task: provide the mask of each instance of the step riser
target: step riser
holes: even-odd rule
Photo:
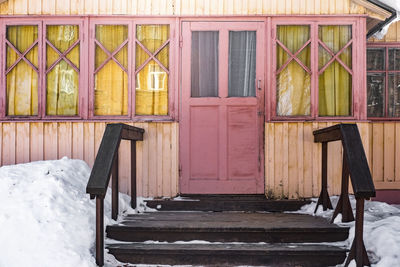
[[[295,211],[300,209],[304,205],[310,203],[309,201],[271,201],[267,200],[247,201],[243,200],[233,201],[217,200],[219,199],[211,200],[204,200],[202,199],[198,201],[175,201],[155,200],[147,201],[146,204],[149,207],[161,211],[230,211],[252,211],[250,212],[259,211],[278,212],[287,211]]]
[[[347,253],[336,253],[326,254],[316,253],[304,255],[296,255],[283,253],[266,255],[256,254],[251,255],[247,254],[236,253],[232,254],[207,252],[200,254],[180,253],[171,253],[171,251],[164,253],[161,251],[146,251],[144,254],[143,251],[131,251],[127,253],[110,250],[110,252],[115,256],[118,261],[139,264],[156,264],[179,265],[185,264],[207,266],[230,266],[241,265],[264,266],[290,266],[303,267],[334,266],[343,263]]]
[[[171,231],[165,230],[162,231],[155,229],[121,231],[121,229],[113,229],[107,228],[107,237],[115,240],[133,242],[142,242],[147,240],[151,240],[172,242],[179,241],[202,240],[213,242],[255,242],[278,243],[297,243],[328,242],[345,241],[348,237],[348,232],[320,232],[312,231],[294,232],[290,231],[284,232],[275,231],[271,232],[261,231],[250,231],[252,232],[244,231],[230,231],[214,229],[212,232],[181,230],[182,231]]]

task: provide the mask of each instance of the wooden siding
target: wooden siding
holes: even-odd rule
[[[313,130],[334,125],[334,122],[272,122],[265,125],[265,176],[266,194],[278,198],[293,198],[318,196],[320,192],[321,174],[321,144],[313,143]],[[400,189],[400,142],[395,140],[400,140],[400,122],[370,123],[364,122],[358,124],[359,129],[371,170],[375,185],[377,189]],[[340,142],[328,143],[328,190],[331,195],[340,193],[342,162],[342,147]]]
[[[332,122],[272,122],[265,124],[265,191],[267,195],[279,198],[286,197],[292,198],[317,196],[320,192],[321,162],[321,145],[313,142],[313,130],[336,124]],[[70,158],[83,159],[92,167],[106,124],[102,122],[1,122],[0,127],[0,164],[4,165],[49,159],[57,159],[66,156]],[[137,142],[137,154],[138,196],[175,196],[179,191],[178,185],[179,165],[178,151],[179,145],[179,128],[178,123],[166,122],[158,123],[128,123],[145,129],[144,142]],[[400,122],[362,122],[358,124],[375,184],[377,189],[400,189],[400,142],[395,140],[400,140]],[[328,144],[328,182],[330,194],[339,194],[340,190],[342,151],[340,141]],[[128,141],[122,141],[120,152],[120,163],[121,191],[129,193],[130,185],[129,173],[130,149]]]
[[[65,156],[69,158],[82,159],[92,166],[105,129],[106,122],[36,122],[32,123],[26,122],[2,122],[0,126],[0,165],[6,165],[41,160],[59,159]],[[178,192],[178,137],[178,124],[169,122],[158,123],[127,123],[145,129],[144,142],[137,142],[137,196],[175,196]],[[122,192],[130,193],[130,142],[123,140],[119,152],[120,188]]]
[[[85,14],[102,15],[121,14],[128,15],[245,15],[268,14],[358,14],[365,14],[365,9],[355,4],[350,0],[286,0],[150,0],[80,0],[82,1],[70,0],[10,0],[0,5],[0,13],[4,15],[29,15],[27,14],[44,15],[48,14],[67,15]]]
[[[390,25],[388,30],[384,38],[380,39],[372,38],[368,39],[368,42],[378,43],[381,42],[389,43],[390,42],[400,42],[400,21],[393,23]]]

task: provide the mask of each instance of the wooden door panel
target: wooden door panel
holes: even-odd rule
[[[219,106],[197,106],[190,108],[190,156],[189,160],[190,164],[189,179],[218,179],[219,171],[219,148],[219,118],[217,117]]]
[[[258,167],[258,138],[257,115],[257,106],[248,107],[250,106],[230,106],[228,109],[228,130],[227,128],[228,136],[228,175],[229,179],[253,179],[257,177]]]

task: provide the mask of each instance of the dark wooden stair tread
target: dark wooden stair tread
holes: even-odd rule
[[[157,212],[153,213],[146,213],[126,216],[120,224],[107,226],[107,236],[116,240],[137,242],[146,240],[173,241],[203,240],[224,242],[328,242],[341,241],[347,239],[348,235],[348,227],[340,227],[329,223],[326,219],[309,215],[289,213],[256,213],[234,212]]]
[[[187,244],[171,243],[125,243],[123,244],[111,244],[107,246],[108,250],[119,260],[123,262],[131,262],[149,264],[199,264],[209,266],[231,266],[239,264],[261,265],[270,264],[279,264],[279,266],[323,266],[334,265],[342,263],[345,259],[347,250],[342,248],[328,245],[292,244],[285,244],[233,243],[218,244],[212,243],[191,243]],[[315,258],[311,262],[310,259]]]
[[[308,200],[270,200],[265,198],[265,195],[184,195],[178,198],[172,198],[148,200],[146,201],[146,205],[151,208],[161,211],[241,211],[267,211],[272,212],[293,211],[297,210],[304,205],[311,202]]]

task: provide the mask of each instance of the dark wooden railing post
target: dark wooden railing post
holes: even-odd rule
[[[315,208],[314,213],[318,210],[318,206],[322,204],[323,208],[324,211],[328,209],[332,209],[332,205],[329,196],[327,188],[327,168],[328,170],[327,163],[327,149],[328,143],[326,142],[322,142],[322,170],[321,168],[322,174],[322,178],[321,191],[317,204]]]
[[[109,185],[111,174],[112,176],[112,204],[111,217],[116,220],[118,216],[119,207],[118,190],[118,151],[121,139],[130,140],[131,144],[132,157],[131,164],[132,170],[131,174],[132,184],[131,189],[132,207],[136,208],[136,141],[142,141],[143,137],[144,129],[124,124],[108,124],[105,130],[92,170],[87,184],[86,191],[90,196],[91,199],[96,198],[96,263],[99,267],[104,265],[104,199]]]
[[[131,207],[135,209],[137,205],[136,178],[136,141],[132,140],[131,143]]]
[[[96,263],[99,267],[104,265],[104,196],[102,196],[98,195],[97,197],[96,195]]]
[[[331,222],[331,224],[339,213],[342,214],[342,222],[349,222],[354,221],[354,217],[352,209],[349,198],[348,188],[349,184],[349,176],[350,176],[348,167],[346,159],[346,154],[345,156],[346,151],[343,151],[342,175],[342,179],[341,192],[336,208],[332,217]]]
[[[119,176],[118,171],[119,173],[118,166],[119,162],[118,153],[116,153],[115,156],[112,168],[112,219],[117,220],[118,216],[119,206],[119,197],[118,199],[119,191],[119,181],[118,183]]]
[[[340,213],[342,214],[342,222],[348,222],[354,220],[354,216],[352,210],[348,194],[349,178],[350,177],[356,201],[356,212],[355,235],[350,252],[344,266],[348,266],[351,260],[355,258],[357,267],[364,266],[370,266],[366,250],[363,241],[364,200],[375,196],[375,189],[363,146],[360,134],[356,124],[338,124],[333,126],[317,130],[313,132],[314,138],[314,142],[318,142],[322,143],[322,189],[314,213],[321,203],[324,208],[332,204],[325,199],[329,198],[327,191],[327,181],[326,177],[327,163],[327,142],[336,141],[341,140],[343,148],[343,158],[342,179],[341,194],[332,218],[331,222],[333,222],[336,216]]]
[[[370,264],[363,240],[363,232],[364,210],[364,198],[356,198],[356,209],[355,232],[355,236],[347,259],[345,265],[347,267],[351,261],[351,260],[356,259],[356,266],[359,267],[366,266],[370,266]]]

